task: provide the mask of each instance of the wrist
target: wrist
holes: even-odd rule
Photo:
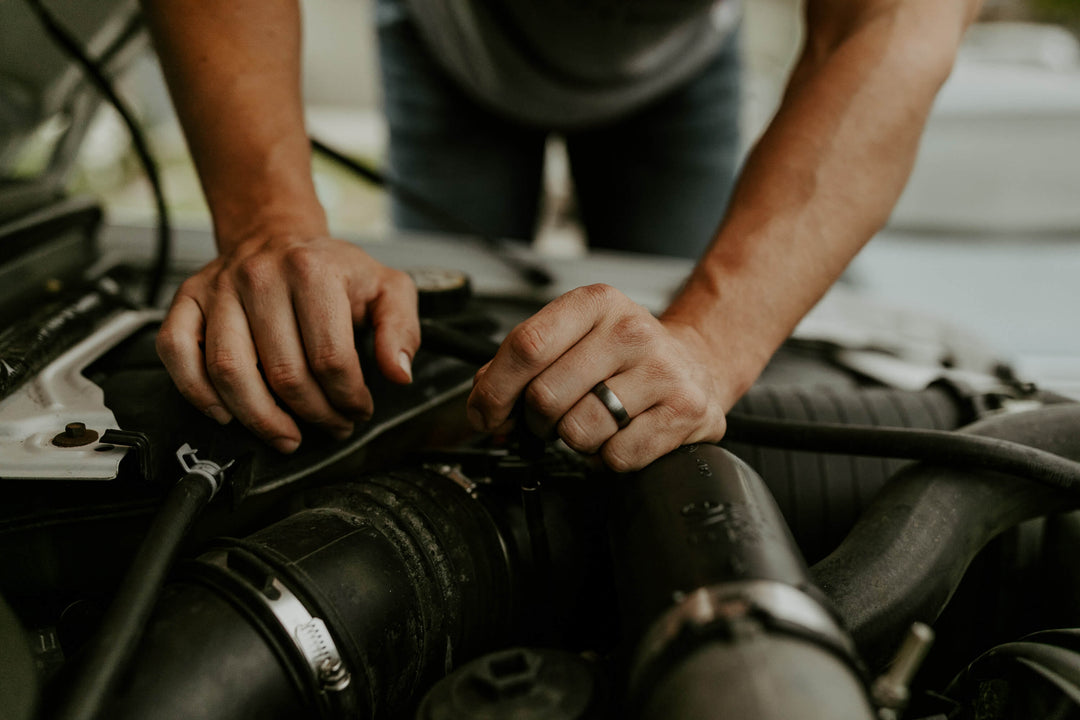
[[[704,261],[694,272],[680,293],[660,317],[661,322],[682,336],[689,337],[699,350],[700,357],[707,358],[709,374],[716,380],[716,392],[726,412],[749,390],[787,334],[787,324],[776,316],[777,310],[768,294],[763,297],[756,291],[757,283],[749,282],[744,273],[725,271],[714,266],[706,269]]]
[[[268,234],[314,237],[328,235],[328,227],[325,212],[318,199],[312,178],[310,152],[305,136],[301,134],[299,140],[291,138],[277,142],[260,143],[256,147],[236,148],[230,153],[216,153],[217,162],[207,163],[204,152],[196,155],[200,176],[212,217],[219,252],[228,252],[247,239]]]
[[[719,329],[676,314],[661,316],[661,321],[668,330],[683,342],[689,356],[700,358],[703,370],[712,384],[710,395],[720,406],[725,415],[744,393],[748,391],[768,361],[769,354],[759,355],[749,350],[740,338],[726,338]]]
[[[219,254],[228,254],[236,252],[240,247],[251,242],[261,242],[274,237],[290,237],[298,239],[325,237],[330,234],[324,213],[320,205],[313,208],[284,208],[276,207],[259,209],[250,214],[214,216],[214,233]]]

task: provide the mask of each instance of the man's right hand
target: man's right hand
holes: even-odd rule
[[[411,381],[411,361],[420,343],[415,286],[405,273],[383,266],[351,243],[328,237],[273,236],[251,239],[235,245],[181,285],[156,340],[159,355],[183,396],[207,415],[224,424],[234,418],[282,453],[294,452],[301,440],[300,428],[281,404],[302,420],[319,425],[338,439],[352,434],[354,420],[370,418],[373,410],[372,398],[364,382],[354,341],[353,326],[364,321],[374,329],[376,361],[383,375],[402,385]]]

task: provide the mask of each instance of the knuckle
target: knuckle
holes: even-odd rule
[[[321,261],[321,257],[319,251],[308,244],[292,246],[283,252],[283,262],[290,273],[304,280],[316,279],[328,269]]]
[[[601,453],[601,457],[606,465],[615,472],[620,473],[630,472],[642,468],[646,463],[641,462],[628,453],[627,449],[610,443],[605,445]]]
[[[385,268],[386,272],[384,284],[391,292],[406,294],[417,294],[416,286],[411,276],[404,272],[391,268]]]
[[[528,366],[532,366],[541,362],[543,357],[545,344],[545,333],[533,322],[525,322],[516,327],[507,338],[507,344],[510,351],[519,361]]]
[[[292,363],[280,363],[263,368],[267,382],[280,396],[293,396],[306,385],[306,374],[299,365]]]
[[[555,416],[560,409],[559,399],[549,384],[541,378],[537,378],[528,385],[525,391],[526,403],[543,416],[550,418]]]
[[[264,255],[260,254],[253,254],[242,259],[236,267],[236,277],[246,288],[257,291],[267,288],[272,283],[275,272],[273,261]],[[228,276],[223,273],[218,275],[215,281],[218,289],[223,289],[223,284],[228,283]]]
[[[568,446],[577,451],[587,453],[594,453],[600,445],[590,438],[588,430],[577,417],[568,415],[563,417],[557,425],[558,434]]]
[[[647,343],[655,335],[655,328],[650,318],[638,313],[622,315],[614,324],[612,331],[616,338],[625,343],[637,345]]]
[[[359,363],[356,350],[346,351],[341,348],[330,347],[325,349],[314,351],[309,359],[312,372],[319,377],[336,379],[345,376],[354,365]]]
[[[229,385],[243,374],[243,364],[234,356],[228,353],[219,351],[207,357],[206,362],[207,374],[216,381]]]
[[[621,295],[618,290],[607,284],[601,283],[597,283],[579,288],[573,292],[579,293],[586,299],[595,303],[605,305],[617,300]]]
[[[485,382],[482,377],[475,385],[470,396],[470,404],[478,408],[482,408],[486,410],[495,410],[499,408],[501,401],[489,382]]]
[[[707,409],[707,403],[700,393],[692,392],[686,388],[679,388],[669,394],[667,401],[667,409],[674,419],[694,420],[703,416]]]
[[[198,297],[202,289],[204,280],[200,273],[187,278],[180,284],[176,293],[177,297],[183,296],[192,297]]]

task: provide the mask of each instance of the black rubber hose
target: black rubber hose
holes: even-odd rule
[[[91,720],[98,715],[135,649],[163,585],[165,577],[191,524],[215,493],[212,484],[204,474],[188,473],[173,487],[153,521],[96,634],[80,660],[79,669],[69,685],[54,718],[58,720]]]
[[[758,418],[731,413],[728,417],[727,437],[733,441],[765,446],[833,453],[902,458],[937,462],[964,467],[998,471],[1024,477],[1080,496],[1080,463],[1022,443],[955,432],[900,428],[866,427],[827,423],[810,423]]]
[[[962,710],[956,717],[966,720],[1006,720],[1012,718],[1073,718],[1080,710],[1080,656],[1074,650],[1029,639],[997,646],[980,656],[952,681],[944,694],[958,704]]]
[[[861,678],[850,653],[850,643],[825,609],[782,518],[763,481],[745,463],[721,448],[705,445],[681,447],[638,472],[617,479],[611,513],[611,540],[623,632],[637,645],[631,670],[626,715],[644,720],[710,720],[723,718],[865,720],[874,717]]]
[[[924,463],[903,470],[879,493],[838,549],[812,568],[812,574],[846,622],[864,658],[874,666],[886,661],[912,621],[933,623],[949,601],[971,560],[992,537],[1024,520],[1080,507],[1080,498],[1071,486],[1031,482],[1029,473],[1014,476],[992,471],[995,463],[978,462],[978,468]],[[1047,455],[1066,463],[1065,457],[1080,458],[1080,405],[1060,405],[1022,413],[994,417],[968,426],[960,437],[994,441],[993,448],[1007,437],[1009,453],[1017,443],[1038,454],[1033,462],[1038,466]],[[955,462],[956,455],[944,455]]]
[[[766,482],[808,563],[817,562],[838,546],[873,497],[892,476],[910,461],[898,459],[764,447],[725,439],[721,445],[745,460]],[[850,387],[831,385],[801,385],[761,383],[751,389],[735,406],[732,413],[796,421],[876,427],[884,426],[945,430],[953,430],[972,421],[975,417],[965,400],[947,386],[936,385],[915,392],[884,387]]]
[[[610,531],[624,633],[640,635],[657,616],[671,606],[673,593],[688,593],[700,587],[745,580],[767,580],[801,588],[810,586],[810,575],[780,513],[761,478],[743,462],[716,446],[704,444],[679,448],[641,470],[613,481]]]
[[[80,65],[87,77],[117,112],[128,131],[135,151],[151,185],[158,220],[157,227],[157,243],[153,262],[147,280],[145,301],[148,306],[156,306],[160,298],[171,257],[172,237],[172,226],[157,165],[148,143],[132,112],[118,94],[95,61],[90,58],[74,36],[66,30],[40,0],[25,0],[48,33],[63,50]],[[117,50],[113,47],[104,55],[106,60]]]
[[[459,330],[444,322],[425,318],[420,321],[423,346],[425,350],[455,358],[480,367],[491,360],[498,349],[499,345],[488,338]]]
[[[512,541],[505,539],[485,503],[448,478],[427,470],[393,472],[312,490],[304,497],[307,508],[244,539],[219,541],[217,547],[182,568],[185,578],[167,587],[166,602],[154,615],[124,683],[108,702],[109,720],[143,720],[152,716],[177,720],[232,720],[239,716],[286,720],[297,718],[401,718],[425,689],[457,664],[506,641],[520,598],[511,557]],[[311,615],[323,622],[349,675],[348,685],[331,691],[323,687],[295,646],[295,629],[270,612],[266,599],[279,596],[287,588]]]

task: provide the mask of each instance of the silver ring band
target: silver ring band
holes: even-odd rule
[[[607,386],[603,381],[600,381],[590,390],[603,404],[613,417],[620,429],[625,427],[630,423],[631,419],[623,404],[619,399]]]

